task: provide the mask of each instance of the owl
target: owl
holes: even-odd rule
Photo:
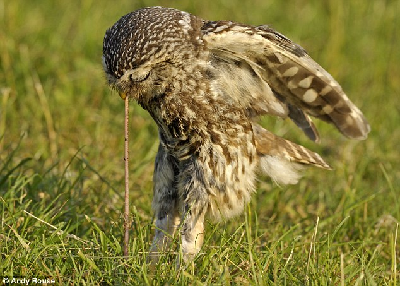
[[[317,118],[332,124],[348,138],[364,140],[371,129],[360,110],[352,103],[332,76],[313,60],[302,47],[266,25],[252,26],[229,21],[208,21],[177,9],[158,7],[147,7],[125,15],[106,31],[103,44],[103,66],[108,83],[123,98],[133,99],[151,115],[158,127],[160,141],[155,161],[153,209],[155,213],[155,234],[149,257],[152,262],[156,262],[162,252],[169,249],[176,230],[180,231],[180,249],[184,262],[192,261],[202,246],[204,235],[204,221],[207,216],[212,220],[228,219],[241,214],[255,189],[256,175],[262,173],[268,175],[278,184],[296,184],[301,176],[301,170],[308,165],[329,169],[329,165],[317,154],[303,147],[275,135],[258,124],[258,119],[263,116],[273,116],[291,119],[312,141],[318,141],[319,136],[311,118]]]

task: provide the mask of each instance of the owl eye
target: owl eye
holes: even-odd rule
[[[130,73],[129,76],[129,80],[133,82],[142,82],[148,79],[150,75],[150,71],[149,71],[145,73]]]

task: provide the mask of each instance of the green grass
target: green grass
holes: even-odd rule
[[[148,114],[137,106],[132,107],[130,131],[131,212],[132,226],[129,260],[122,257],[123,223],[123,101],[106,86],[101,65],[102,41],[105,30],[123,15],[140,7],[155,5],[171,6],[169,1],[44,1],[0,0],[0,277],[52,278],[59,284],[151,284],[184,285],[188,284],[313,285],[399,285],[400,238],[398,224],[400,220],[400,103],[399,99],[400,89],[400,1],[379,0],[243,1],[174,1],[174,7],[188,11],[207,19],[228,19],[253,24],[269,24],[300,44],[340,82],[349,96],[364,112],[372,127],[370,137],[364,142],[348,141],[326,124],[318,123],[322,140],[319,146],[308,141],[291,123],[266,119],[262,121],[268,129],[320,153],[334,167],[333,171],[309,170],[306,177],[296,186],[279,187],[262,177],[251,203],[242,216],[234,220],[217,224],[207,223],[205,245],[192,266],[184,270],[175,270],[175,253],[166,254],[154,272],[150,272],[145,262],[154,229],[151,207],[153,163],[157,146],[157,128]]]

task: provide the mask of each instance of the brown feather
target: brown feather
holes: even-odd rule
[[[269,155],[279,157],[283,157],[289,161],[303,164],[307,165],[311,165],[322,168],[327,169],[331,169],[331,167],[323,160],[319,154],[315,153],[300,145],[294,143],[288,140],[286,140],[266,130],[257,124],[253,124],[253,131],[255,135],[256,149],[258,154],[263,155]]]

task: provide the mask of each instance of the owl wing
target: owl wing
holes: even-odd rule
[[[249,26],[227,21],[210,21],[203,24],[202,31],[205,44],[210,52],[210,61],[217,71],[219,90],[233,101],[244,106],[253,115],[273,114],[284,117],[289,116],[305,133],[311,140],[318,141],[318,134],[310,116],[318,118],[335,125],[340,132],[349,138],[358,139],[365,139],[370,129],[369,125],[362,113],[348,98],[340,86],[331,75],[315,62],[302,47],[294,43],[289,39],[267,26]]]

